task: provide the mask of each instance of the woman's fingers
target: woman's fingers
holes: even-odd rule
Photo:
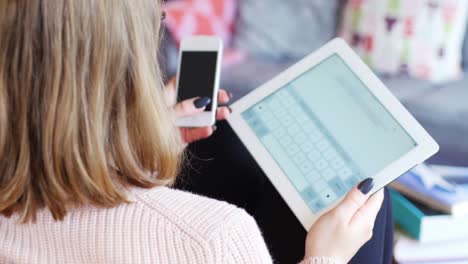
[[[216,120],[220,121],[223,120],[227,119],[231,113],[231,109],[229,107],[225,106],[218,108],[216,114]]]
[[[347,223],[351,220],[354,214],[365,204],[368,199],[368,194],[371,189],[373,185],[373,180],[370,178],[364,180],[352,189],[335,209],[340,218]]]
[[[182,137],[187,144],[189,144],[193,142],[207,138],[213,134],[213,133],[216,129],[217,128],[213,126],[214,127],[189,128],[181,128]]]
[[[175,112],[177,117],[182,117],[194,115],[198,113],[200,113],[204,111],[206,107],[211,101],[211,99],[207,97],[202,97],[200,98],[194,98],[182,101],[182,102],[176,104],[175,107]]]
[[[218,102],[220,105],[227,104],[232,98],[232,94],[223,89],[220,89],[218,93]]]
[[[374,222],[381,207],[384,199],[384,193],[383,188],[369,198],[365,204],[357,211],[351,219],[350,225],[358,224],[356,225],[369,225],[373,227]]]

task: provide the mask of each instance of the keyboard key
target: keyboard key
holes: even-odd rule
[[[313,121],[309,121],[309,122],[302,124],[303,126],[304,131],[307,133],[312,133],[314,131],[318,131],[318,128],[311,122]]]
[[[251,127],[257,135],[259,137],[263,137],[269,134],[269,130],[261,120],[257,118],[255,118],[251,120],[250,119],[249,123]]]
[[[254,129],[256,134],[260,138],[264,137],[268,135],[270,131],[267,127],[263,126],[259,126]]]
[[[294,116],[296,118],[301,115],[305,115],[303,111],[299,106],[295,105],[293,106],[289,109],[290,114]]]
[[[328,187],[328,183],[322,179],[319,178],[316,182],[315,180],[313,183],[310,184],[314,187],[315,190],[322,190]]]
[[[267,127],[271,130],[274,131],[280,128],[281,127],[281,123],[280,125],[279,121],[273,119],[273,120],[266,122]]]
[[[270,111],[265,111],[265,112],[261,114],[261,116],[262,120],[266,123],[268,123],[274,120],[276,121],[275,117],[274,117],[273,113],[269,112]]]
[[[291,111],[291,112],[299,123],[302,125],[303,125],[307,123],[311,122],[308,116],[303,112],[302,108],[298,108],[298,110]]]
[[[274,97],[278,99],[281,99],[291,95],[289,93],[286,89],[281,89],[276,92]]]
[[[277,139],[277,140],[281,140],[283,137],[287,135],[287,133],[285,129],[278,127],[280,128],[275,129],[273,133],[274,135]]]
[[[289,135],[292,135],[290,136],[294,137],[299,133],[301,129],[298,125],[294,124],[293,124],[289,126],[287,130]]]
[[[324,153],[323,151],[323,154],[324,158],[329,161],[338,156],[338,153],[332,148],[327,149]]]
[[[331,147],[329,143],[328,142],[324,140],[321,140],[316,143],[316,145],[317,149],[321,152],[323,152],[330,148]]]
[[[320,171],[326,169],[328,167],[328,163],[323,159],[319,159],[314,162],[314,166]]]
[[[332,167],[336,170],[338,170],[344,166],[345,166],[345,165],[344,161],[340,158],[339,157],[335,157],[335,158],[330,161],[329,161]]]
[[[347,178],[353,175],[353,174],[352,170],[348,167],[345,167],[338,170],[338,173],[339,177],[343,178]]]
[[[249,110],[243,113],[242,114],[243,117],[247,122],[252,119],[255,118],[256,114],[255,111],[251,110]]]
[[[287,114],[286,114],[282,117],[277,119],[281,120],[281,124],[282,122],[283,127],[288,127],[294,124],[295,122],[295,121],[292,116],[291,116]]]
[[[280,106],[279,107],[273,108],[272,107],[273,111],[273,112],[277,119],[282,120],[284,124],[284,117],[287,115],[286,109],[285,111],[284,107]]]
[[[257,112],[262,114],[263,116],[264,112],[266,112],[269,110],[265,107],[267,106],[263,103],[258,103],[255,107],[255,109]]]
[[[326,169],[321,172],[321,176],[325,179],[327,180],[331,180],[333,178],[337,176],[335,172],[332,169],[328,168]]]
[[[307,156],[311,161],[315,161],[314,162],[319,160],[320,158],[321,160],[321,154],[317,151],[314,149],[310,151],[307,155]]]
[[[281,101],[283,105],[287,107],[296,105],[296,101],[288,94],[280,98],[280,102]]]
[[[301,152],[297,152],[293,158],[294,162],[298,165],[304,164],[303,163],[308,161],[306,156]]]
[[[311,208],[312,212],[317,213],[324,209],[325,207],[325,203],[320,199],[316,199],[311,202],[308,203],[310,208]]]
[[[312,165],[313,164],[311,164],[307,162],[304,163],[300,165],[300,170],[305,174],[309,173],[310,171],[314,169]]]
[[[291,144],[293,143],[293,139],[290,137],[285,133],[286,134],[282,137],[278,139],[279,143],[284,147],[286,147]]]
[[[299,144],[301,144],[307,141],[308,139],[306,135],[304,133],[300,132],[299,133],[298,132],[294,138],[295,142]]]
[[[321,179],[322,176],[321,175],[317,170],[313,169],[312,169],[307,173],[306,178],[310,183],[311,183],[315,182]]]
[[[318,195],[313,188],[309,186],[306,189],[302,191],[302,196],[307,202],[311,202],[312,201],[318,197]]]
[[[330,187],[335,193],[338,197],[340,197],[346,193],[347,191],[346,187],[343,181],[338,177],[336,177],[329,181],[328,182],[328,183]]]
[[[283,106],[281,104],[276,98],[277,97],[271,97],[266,101],[268,102],[266,102],[268,106],[272,109],[276,109]]]
[[[327,188],[325,188],[319,195],[320,199],[324,201],[327,205],[328,204],[335,202],[338,198],[334,191],[329,187]]]
[[[286,151],[289,155],[293,155],[300,151],[299,147],[295,144],[287,144],[289,145],[285,146]]]
[[[308,141],[307,141],[302,144],[301,143],[301,148],[305,153],[309,153],[310,152],[315,151],[315,146],[312,142]]]
[[[360,180],[354,175],[351,176],[345,180],[345,182],[349,188],[351,188],[358,184]]]
[[[316,131],[313,131],[309,133],[309,137],[311,140],[311,141],[315,143],[316,142],[320,141],[323,137],[319,131],[318,130],[314,130]]]

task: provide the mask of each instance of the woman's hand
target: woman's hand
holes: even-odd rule
[[[166,86],[166,98],[170,105],[174,106],[176,117],[181,117],[194,115],[203,112],[209,103],[209,98],[199,98],[199,97],[190,99],[177,103],[176,102],[176,97],[175,80],[173,77]],[[184,141],[187,144],[207,138],[212,135],[216,128],[216,126],[209,126],[205,127],[188,128],[184,127],[179,128]],[[221,106],[216,109],[216,121],[225,120],[230,115],[231,111],[228,106]],[[232,97],[232,95],[221,88],[218,93],[218,104],[223,105],[228,103]]]
[[[370,197],[367,194],[373,186],[373,180],[369,178],[361,182],[358,186],[354,187],[340,203],[335,208],[321,216],[313,225],[308,233],[306,241],[305,259],[311,257],[322,256],[334,258],[341,263],[348,263],[363,244],[370,240],[375,220],[380,209],[384,198],[383,190],[379,191]]]

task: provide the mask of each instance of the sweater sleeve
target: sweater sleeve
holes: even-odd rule
[[[211,240],[210,244],[214,253],[215,259],[215,263],[244,263],[248,264],[267,263],[272,263],[272,260],[264,240],[258,227],[254,219],[243,210],[239,210],[239,212],[224,225],[219,230]]]
[[[325,257],[312,257],[305,259],[298,264],[342,264],[335,259],[326,257]]]

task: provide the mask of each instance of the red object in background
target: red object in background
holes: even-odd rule
[[[193,35],[215,35],[221,38],[227,47],[230,43],[234,26],[237,4],[237,0],[175,0],[165,4],[166,14],[167,12],[166,25],[178,45],[180,43],[183,37]]]
[[[223,40],[224,46],[223,67],[242,62],[248,55],[243,51],[226,48],[229,47],[232,37],[236,15],[237,4],[237,0],[174,0],[165,4],[166,14],[165,22],[168,29],[178,46],[183,37],[194,35],[214,35],[219,37]]]
[[[431,68],[430,70],[429,66],[421,64],[422,65],[417,65],[415,69],[415,74],[419,77],[423,79],[429,79],[431,75]]]
[[[374,47],[374,37],[371,35],[367,35],[365,38],[365,51],[368,53],[372,52],[372,51]]]
[[[414,18],[409,18],[405,20],[405,31],[404,33],[405,37],[409,37],[413,36],[414,32]]]
[[[442,12],[444,19],[447,24],[449,24],[453,22],[455,18],[456,10],[457,6],[449,3],[442,7]]]
[[[362,3],[363,0],[352,0],[351,3],[352,7],[355,9],[359,9],[361,7]]]

